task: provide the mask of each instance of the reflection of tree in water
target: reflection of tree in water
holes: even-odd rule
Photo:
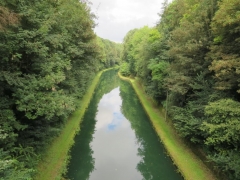
[[[125,117],[130,121],[132,129],[134,130],[137,138],[137,140],[140,145],[138,149],[138,154],[142,160],[138,163],[137,168],[141,173],[145,180],[159,180],[163,179],[164,180],[169,179],[174,180],[178,180],[182,179],[180,175],[175,172],[175,168],[172,163],[170,158],[166,156],[165,151],[163,145],[159,143],[159,140],[149,121],[147,116],[134,91],[132,87],[128,82],[124,81],[120,81],[120,95],[122,98],[122,105],[121,110]]]
[[[85,114],[84,117],[83,121],[81,124],[81,130],[79,134],[75,136],[75,143],[71,150],[71,159],[69,164],[68,169],[67,177],[72,180],[77,180],[81,179],[84,180],[89,179],[89,176],[94,169],[94,160],[92,156],[93,152],[93,151],[90,146],[91,140],[92,142],[96,122],[95,118],[97,111],[98,104],[103,95],[110,92],[113,89],[119,85],[119,79],[117,76],[117,71],[115,70],[111,70],[102,74],[98,85],[95,91],[95,93]]]
[[[113,89],[119,86],[119,79],[117,73],[118,70],[113,70],[115,69],[111,70],[110,70],[103,73],[99,81],[99,84],[95,91],[95,95],[96,93],[98,97],[99,98],[97,104],[98,106],[98,103],[102,97],[103,95],[108,93]]]

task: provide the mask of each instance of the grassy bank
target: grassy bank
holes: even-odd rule
[[[197,156],[193,153],[189,147],[185,145],[183,141],[177,136],[175,131],[171,123],[165,121],[164,114],[160,108],[156,106],[152,100],[147,96],[139,82],[136,80],[124,77],[119,74],[121,79],[129,81],[132,85],[142,104],[151,121],[153,126],[155,130],[165,147],[173,161],[178,168],[185,180],[216,180],[216,177],[214,175]]]
[[[93,80],[91,84],[83,98],[79,103],[82,105],[70,116],[66,124],[61,133],[53,142],[48,149],[45,155],[43,160],[39,163],[37,170],[38,173],[34,179],[37,180],[60,180],[62,174],[66,169],[67,164],[68,160],[68,154],[69,150],[74,143],[74,138],[76,134],[80,129],[80,124],[86,110],[89,104],[94,93],[94,91],[96,87],[103,72],[108,70],[108,69],[98,73]]]

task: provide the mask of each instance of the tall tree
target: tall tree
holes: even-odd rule
[[[217,80],[216,87],[221,90],[228,90],[235,91],[235,93],[238,96],[236,93],[240,93],[239,85],[240,71],[240,57],[239,53],[240,39],[240,24],[239,20],[240,16],[239,14],[240,4],[238,0],[232,0],[228,1],[224,0],[219,2],[219,8],[214,17],[211,25],[214,35],[214,43],[211,47],[211,51],[210,56],[212,60],[211,67],[210,65],[210,70],[214,71],[216,80]]]
[[[51,140],[55,136],[59,133],[63,124],[67,119],[68,115],[73,112],[78,104],[78,99],[82,98],[91,80],[97,71],[101,68],[97,40],[93,29],[95,25],[94,18],[86,2],[76,0],[42,1],[22,1],[14,0],[10,1],[2,0],[0,3],[0,115],[0,176],[4,179],[31,179],[34,172],[34,167],[38,160],[38,156],[41,151]]]

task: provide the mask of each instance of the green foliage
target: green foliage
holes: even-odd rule
[[[118,43],[113,42],[109,40],[98,37],[97,39],[97,43],[99,47],[100,56],[99,58],[101,62],[101,64],[104,68],[108,68],[118,64],[120,64],[120,56],[122,49],[122,45]]]
[[[210,153],[209,157],[218,164],[219,168],[227,173],[230,179],[238,179],[240,172],[239,166],[240,167],[239,151],[240,137],[240,107],[240,103],[231,99],[221,99],[221,100],[209,103],[210,104],[206,106],[205,111],[207,119],[202,125],[202,129],[206,134],[206,138],[205,143],[209,148],[213,148],[215,151]]]
[[[191,89],[192,87],[193,92],[186,100],[185,99],[186,105],[184,105],[179,102],[171,102],[173,105],[176,104],[181,104],[182,107],[176,106],[170,107],[170,113],[173,118],[174,125],[180,134],[185,138],[194,143],[203,144],[203,141],[205,137],[205,133],[201,130],[201,126],[204,121],[204,113],[205,105],[206,107],[208,101],[212,101],[216,100],[218,96],[212,87],[213,86],[213,82],[209,79],[208,81],[206,80],[203,73],[200,73],[195,79],[193,84],[190,84]],[[174,101],[175,101],[179,100],[178,95],[180,94],[175,94],[173,92],[170,99],[174,98]],[[214,93],[217,97],[211,95]]]
[[[204,60],[207,52],[208,52],[208,48],[211,42],[211,33],[209,33],[211,18],[211,11],[212,9],[211,2],[207,1],[201,1],[198,0],[194,1],[185,1],[186,5],[179,23],[171,33],[170,46],[169,54],[172,59],[171,67],[169,70],[170,77],[167,81],[169,87],[172,91],[180,93],[183,95],[187,94],[191,89],[190,85],[193,81],[197,74],[202,71],[208,74],[207,69],[209,62]]]
[[[94,20],[94,16],[90,11],[87,2],[75,0],[43,1],[10,1],[2,0],[0,3],[0,116],[0,143],[1,153],[5,155],[0,157],[0,161],[3,165],[0,174],[3,179],[31,179],[36,165],[39,159],[39,154],[42,153],[54,137],[58,135],[65,123],[69,115],[79,106],[77,102],[83,97],[86,92],[87,88],[95,75],[100,69],[112,66],[119,62],[121,45],[108,41],[103,40],[106,45],[103,50],[98,43],[97,38],[93,30],[95,25]],[[102,64],[101,53],[106,52],[106,48],[110,49],[112,48],[107,57],[107,62]]]
[[[211,52],[208,54],[212,61],[210,68],[214,73],[217,81],[216,84],[216,88],[223,90],[232,90],[240,94],[239,85],[239,72],[240,66],[239,62],[240,58],[239,52],[240,38],[239,40],[240,26],[239,20],[240,16],[239,9],[240,11],[240,5],[238,0],[224,0],[219,3],[219,8],[215,15],[211,24],[212,30],[215,37],[215,42],[211,47]]]
[[[120,69],[121,74],[125,76],[129,76],[130,74],[130,67],[129,63],[125,62],[121,64]]]
[[[11,10],[5,7],[0,5],[0,13],[1,11],[0,20],[0,31],[6,30],[9,26],[13,26],[18,24],[19,20],[19,15],[11,11],[9,11]]]
[[[156,80],[162,82],[163,82],[164,76],[166,76],[166,71],[169,66],[169,63],[168,63],[164,61],[162,61],[158,63],[156,62],[157,60],[152,59],[148,66],[149,70],[150,69],[152,73],[152,80]]]
[[[154,59],[151,59],[149,65],[148,63],[148,68],[151,72],[151,82],[149,82],[146,86],[148,94],[149,94],[155,99],[158,101],[164,101],[166,97],[165,98],[166,92],[165,83],[164,81],[165,79],[168,75],[167,70],[169,67],[169,63],[163,60],[161,61],[160,62],[158,58]]]
[[[218,150],[219,149],[224,148],[222,149],[229,148],[238,148],[238,144],[240,143],[240,119],[239,121],[240,115],[240,103],[232,100],[233,99],[221,99],[221,100],[214,102],[209,103],[206,107],[205,110],[206,115],[208,119],[203,124],[203,130],[207,133],[207,137],[205,143],[209,146],[214,145],[214,148]]]
[[[123,49],[122,56],[122,61],[125,62],[129,63],[130,74],[134,75],[138,74],[138,76],[144,77],[147,73],[147,62],[149,59],[149,54],[147,50],[146,52],[146,49],[150,49],[150,44],[154,43],[155,39],[157,39],[159,35],[158,32],[153,30],[146,26],[144,27],[139,29],[135,29],[129,32],[124,39]]]
[[[156,131],[157,134],[161,140],[169,154],[183,176],[184,179],[194,179],[196,180],[209,179],[213,180],[216,179],[215,175],[206,168],[205,164],[194,154],[189,146],[186,146],[184,142],[175,134],[175,130],[169,122],[165,121],[164,113],[162,113],[162,108],[157,107],[155,103],[148,97],[143,88],[137,79],[132,79],[124,77],[120,75],[121,78],[130,82],[131,83],[145,110],[149,116],[151,122]],[[123,85],[119,86],[123,92],[121,95],[124,95],[124,93],[130,90]],[[137,109],[130,108],[131,113],[139,115],[139,113],[133,111]],[[126,111],[123,106],[123,111],[126,116],[128,116],[129,111]],[[137,120],[132,126],[136,129],[138,125]],[[124,100],[123,103],[127,103]],[[187,159],[187,164],[186,162]]]
[[[161,45],[164,46],[162,42],[158,41],[164,39],[156,28],[150,28],[146,26],[139,29],[135,29],[129,32],[124,39],[122,61],[127,63],[122,63],[121,68],[125,70],[127,74],[135,75],[139,77],[146,87],[146,91],[152,96],[160,101],[160,99],[164,99],[165,93],[163,86],[163,78],[159,77],[168,75],[164,70],[163,74],[158,74],[158,72],[163,71],[164,68],[167,68],[167,62],[161,61],[166,59],[162,56],[158,57],[158,53],[161,49]],[[129,69],[129,73],[126,71]],[[156,89],[159,90],[160,91],[156,91]]]
[[[240,173],[240,163],[239,158],[240,160],[239,150],[226,150],[226,151],[219,153],[211,154],[210,153],[209,158],[215,162],[216,162],[218,169],[219,169],[223,172],[226,173],[229,180],[235,180],[239,179]]]
[[[189,141],[205,149],[208,156],[215,163],[219,170],[223,171],[232,179],[239,179],[239,160],[234,159],[239,151],[239,117],[237,108],[240,99],[239,92],[240,57],[239,50],[239,44],[240,40],[239,35],[240,4],[238,0],[176,0],[169,4],[165,1],[162,11],[160,20],[155,28],[145,28],[131,30],[125,37],[123,47],[122,62],[122,69],[126,69],[128,62],[130,74],[137,77],[144,86],[145,91],[159,104],[168,104],[168,114],[172,119],[175,127],[180,135]],[[168,93],[168,99],[165,98]]]
[[[12,157],[1,149],[0,150],[0,180],[20,180],[18,179],[26,180],[32,180],[32,176],[34,172],[34,170],[33,169],[25,168],[25,164]]]
[[[180,135],[185,138],[194,143],[202,143],[203,135],[201,131],[200,130],[201,125],[203,120],[200,118],[196,118],[198,117],[194,116],[194,109],[191,107],[184,108],[176,107],[171,111],[174,111],[173,116],[174,114],[174,124],[175,128],[179,131]]]

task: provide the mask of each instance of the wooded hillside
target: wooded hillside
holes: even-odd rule
[[[76,109],[77,103],[83,96],[88,86],[92,79],[98,71],[104,68],[114,66],[119,60],[119,56],[121,48],[119,44],[97,38],[93,30],[95,25],[94,20],[95,16],[91,14],[87,2],[75,0],[50,0],[46,1],[42,0],[24,1],[20,0],[1,0],[0,3],[0,179],[8,180],[21,179],[32,179],[35,172],[35,167],[39,159],[41,159],[41,154],[54,137],[60,133],[62,127],[71,113]],[[105,50],[105,44],[111,44],[111,49]]]
[[[144,85],[145,91],[159,103],[163,105],[167,110],[168,114],[171,118],[178,133],[188,141],[204,150],[207,155],[208,160],[213,161],[215,166],[219,172],[223,172],[229,180],[235,180],[240,179],[240,101],[240,86],[239,82],[240,62],[240,4],[239,0],[175,0],[168,5],[166,0],[156,28],[145,27],[129,31],[124,40],[122,58],[123,62],[120,70],[123,75],[129,75],[138,77]]]

